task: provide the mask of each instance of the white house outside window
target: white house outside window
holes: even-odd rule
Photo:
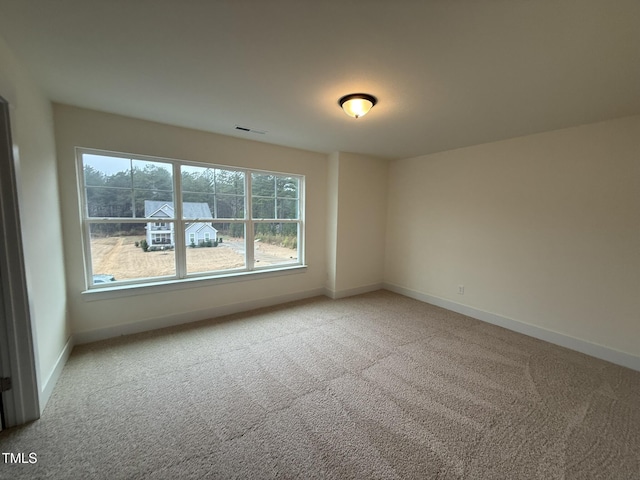
[[[111,285],[150,283],[160,281],[226,275],[264,270],[277,270],[303,264],[304,177],[299,175],[241,169],[231,167],[81,149],[78,149],[79,182],[82,210],[87,280],[88,287],[107,287]]]

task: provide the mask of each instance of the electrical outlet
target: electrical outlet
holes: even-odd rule
[[[458,285],[458,294],[463,295],[464,295],[464,285]]]

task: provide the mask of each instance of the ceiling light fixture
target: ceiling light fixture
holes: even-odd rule
[[[358,118],[368,113],[371,108],[376,105],[377,99],[372,95],[361,93],[353,94],[346,95],[339,99],[338,103],[347,115],[356,118]]]

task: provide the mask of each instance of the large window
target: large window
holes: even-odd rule
[[[303,264],[303,206],[304,176],[290,174],[240,169],[230,167],[120,154],[82,149],[78,151],[79,176],[84,237],[87,284],[90,288],[215,276],[264,270],[274,270]]]

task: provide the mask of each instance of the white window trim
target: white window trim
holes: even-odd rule
[[[193,277],[177,280],[172,279],[146,283],[120,284],[110,287],[97,287],[81,292],[83,300],[88,301],[105,300],[147,294],[153,294],[197,287],[203,287],[255,280],[304,273],[308,270],[308,265],[286,265],[281,268],[275,269],[258,269],[251,271],[244,271],[234,272],[213,276]]]
[[[305,176],[301,174],[246,168],[220,164],[186,161],[169,158],[76,147],[77,182],[83,237],[86,289],[83,294],[101,293],[101,297],[110,291],[116,296],[126,296],[123,291],[132,291],[139,292],[140,288],[154,290],[156,286],[163,290],[180,288],[180,284],[191,285],[193,281],[202,282],[225,283],[247,279],[247,275],[283,274],[298,273],[307,269],[304,255],[305,235]],[[108,287],[103,284],[93,285],[93,269],[91,255],[90,228],[91,224],[108,223],[150,223],[146,217],[107,217],[103,218],[89,217],[86,201],[83,160],[83,154],[100,155],[145,161],[170,163],[173,167],[174,218],[162,219],[172,230],[184,232],[189,223],[200,221],[215,223],[240,223],[245,225],[245,267],[237,269],[187,274],[186,250],[189,246],[184,235],[175,235],[174,242],[176,254],[176,275],[138,279],[127,281],[118,281]],[[244,173],[245,181],[244,207],[245,219],[212,218],[208,219],[184,219],[182,214],[181,165],[209,168],[218,168]],[[298,203],[298,219],[252,219],[252,173],[293,177],[299,180]],[[256,266],[254,247],[254,223],[294,223],[298,225],[297,254],[297,261],[264,267]]]

